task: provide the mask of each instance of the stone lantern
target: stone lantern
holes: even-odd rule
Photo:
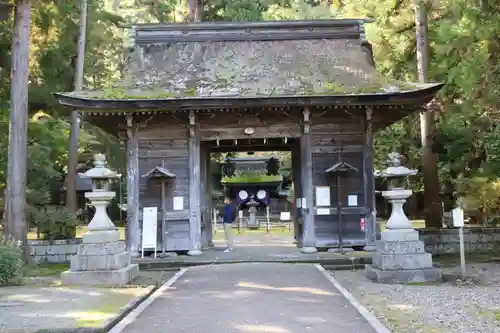
[[[386,179],[388,184],[387,189],[380,194],[388,200],[392,207],[391,215],[386,225],[386,229],[391,230],[407,230],[414,231],[411,222],[404,213],[403,206],[407,198],[411,197],[412,191],[405,188],[408,177],[416,175],[419,171],[409,169],[402,165],[404,157],[401,154],[392,152],[388,155],[389,159],[388,158],[389,167],[382,171],[375,173],[375,177],[384,178]]]
[[[255,202],[254,196],[252,196],[249,202],[245,203],[248,208],[249,214],[249,220],[248,227],[251,228],[258,228],[259,226],[256,215],[257,211],[256,207],[260,205],[260,203],[256,201]]]
[[[125,242],[120,239],[120,234],[106,212],[106,208],[117,193],[109,190],[112,180],[119,178],[118,174],[106,167],[106,157],[102,154],[95,154],[94,159],[94,167],[80,176],[92,179],[92,191],[85,193],[85,197],[91,201],[91,205],[95,208],[95,214],[88,226],[88,230],[83,236],[76,255],[72,257],[70,270],[62,273],[61,279],[63,284],[94,285],[125,285],[138,275],[138,266],[131,264],[130,254],[125,248]]]
[[[386,225],[386,230],[381,233],[381,239],[376,242],[376,251],[373,256],[372,264],[366,266],[365,272],[367,277],[374,281],[385,283],[434,282],[442,279],[439,269],[433,267],[431,254],[425,252],[425,244],[419,240],[419,232],[413,229],[411,222],[404,213],[403,206],[407,198],[411,196],[412,191],[405,188],[407,177],[417,174],[417,170],[411,170],[403,165],[404,158],[401,154],[392,152],[388,156],[388,168],[380,172],[376,172],[374,176],[386,179],[388,183],[388,189],[381,192],[383,197],[389,201],[392,207],[391,215]]]

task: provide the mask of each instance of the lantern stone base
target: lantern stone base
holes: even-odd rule
[[[108,243],[84,243],[80,245],[75,256],[71,257],[71,265],[69,270],[61,274],[61,280],[63,285],[88,285],[111,286],[118,286],[127,284],[137,276],[139,271],[137,264],[131,264],[131,257],[129,252],[125,250],[125,244],[122,240]]]
[[[376,251],[373,256],[372,264],[366,266],[365,275],[373,281],[381,283],[393,284],[436,282],[442,281],[442,278],[440,269],[433,267],[431,254],[425,252],[425,247],[423,242],[419,240],[418,231],[405,229],[406,230],[389,230],[381,233],[381,240],[376,242]]]
[[[120,239],[120,235],[118,231],[116,230],[98,230],[94,231],[85,233],[82,237],[82,243],[92,244],[101,243],[115,243],[119,241]]]

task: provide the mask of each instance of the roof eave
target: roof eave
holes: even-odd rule
[[[131,25],[133,38],[136,44],[190,42],[245,41],[251,41],[321,39],[365,39],[364,24],[371,21],[362,19],[325,19],[321,20],[266,21],[250,22],[212,22],[161,24]]]
[[[363,24],[364,23],[372,23],[375,21],[370,18],[355,18],[347,19],[326,19],[304,20],[287,20],[265,21],[238,21],[240,22],[230,21],[202,22],[192,23],[149,24],[133,24],[123,25],[124,28],[133,28],[137,30],[148,31],[176,31],[180,29],[185,31],[194,30],[210,31],[211,30],[232,30],[236,27],[249,28],[259,28],[263,29],[274,28],[278,28],[280,29],[287,28],[308,27],[306,28],[327,27],[346,26]]]
[[[89,109],[111,110],[118,109],[133,112],[138,109],[157,110],[165,109],[170,110],[208,109],[223,108],[254,107],[305,106],[342,106],[353,105],[366,106],[389,105],[421,103],[422,100],[432,99],[442,87],[444,83],[436,83],[424,88],[404,92],[382,93],[368,93],[347,95],[309,96],[280,96],[258,97],[208,97],[204,98],[158,99],[95,99],[84,97],[74,96],[67,93],[56,93],[55,96],[60,104],[74,108]]]

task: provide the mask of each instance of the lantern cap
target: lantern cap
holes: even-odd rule
[[[409,176],[413,176],[417,174],[419,170],[410,169],[403,165],[406,161],[406,157],[397,152],[392,152],[388,154],[388,159],[387,161],[389,166],[384,170],[374,172],[375,177],[384,178],[403,178]]]
[[[116,172],[111,170],[106,167],[107,162],[104,154],[99,153],[94,155],[94,160],[93,162],[94,168],[90,169],[84,173],[80,173],[80,176],[84,178],[99,179],[115,179],[120,177]]]

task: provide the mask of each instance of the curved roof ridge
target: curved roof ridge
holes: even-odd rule
[[[322,39],[365,39],[365,33],[364,24],[369,20],[357,19],[323,19],[321,20],[294,20],[272,21],[242,22],[231,22],[227,21],[215,22],[182,23],[164,24],[148,24],[131,26],[131,38],[138,44],[172,42],[237,41],[260,41],[283,40]]]

